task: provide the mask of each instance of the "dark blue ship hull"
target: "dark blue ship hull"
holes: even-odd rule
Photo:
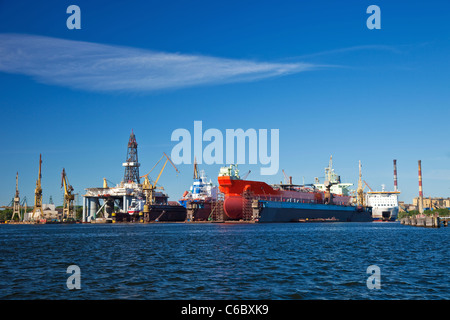
[[[260,222],[312,222],[316,221],[331,222],[369,222],[373,221],[371,207],[342,206],[340,205],[313,204],[270,201],[259,200],[259,215],[255,217],[255,221]]]

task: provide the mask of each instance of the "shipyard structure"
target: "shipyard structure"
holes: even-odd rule
[[[109,186],[106,178],[103,179],[103,186],[95,188],[87,188],[83,200],[83,210],[82,221],[94,223],[97,222],[124,222],[128,221],[133,222],[168,221],[184,221],[186,218],[186,209],[177,203],[168,202],[168,197],[162,188],[157,188],[157,183],[166,165],[170,161],[174,168],[178,171],[168,156],[164,153],[163,157],[157,162],[153,168],[165,157],[166,160],[162,169],[159,173],[158,177],[154,182],[150,180],[149,176],[150,172],[144,176],[140,176],[139,171],[140,164],[138,160],[138,154],[136,138],[132,130],[128,144],[126,161],[121,165],[125,168],[123,180],[117,186]],[[141,184],[141,178],[145,179]]]

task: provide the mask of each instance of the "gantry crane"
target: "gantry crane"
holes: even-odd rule
[[[156,185],[160,178],[162,173],[164,170],[168,162],[170,162],[175,169],[178,174],[180,172],[179,171],[174,164],[170,158],[167,154],[163,153],[163,155],[150,171],[150,172],[145,175],[140,177],[141,178],[145,178],[143,183],[142,186],[146,200],[144,207],[143,214],[144,212],[144,219],[148,220],[148,215],[150,211],[150,206],[154,204],[155,200],[154,193],[155,188],[156,190]],[[149,179],[148,177],[149,175],[152,171],[165,156],[166,160],[162,168],[153,184],[151,184]]]
[[[61,188],[64,188],[63,209],[63,213],[62,217],[63,221],[69,219],[74,219],[73,201],[74,201],[73,187],[69,184],[67,176],[65,172],[65,169],[63,167],[62,173],[61,184]]]
[[[17,215],[20,222],[22,220],[20,212],[20,208],[21,208],[20,204],[20,200],[18,186],[18,171],[16,174],[16,189],[14,198],[13,203],[13,213],[11,219],[12,220],[14,220],[15,216]]]
[[[42,158],[40,153],[39,167],[39,171],[38,178],[36,182],[35,194],[33,211],[32,212],[32,220],[39,220],[43,218],[42,197],[41,179],[42,177],[41,172]]]

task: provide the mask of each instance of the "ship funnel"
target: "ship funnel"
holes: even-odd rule
[[[397,173],[397,160],[394,159],[393,161],[394,167],[394,191],[398,191]]]

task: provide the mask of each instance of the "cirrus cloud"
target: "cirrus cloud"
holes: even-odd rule
[[[217,84],[258,80],[267,78],[292,74],[314,69],[320,66],[306,63],[275,63],[223,58],[199,55],[160,52],[135,48],[62,39],[42,36],[18,34],[0,34],[0,71],[10,73],[30,76],[39,82],[90,91],[136,91],[140,92],[161,90],[212,84]]]

